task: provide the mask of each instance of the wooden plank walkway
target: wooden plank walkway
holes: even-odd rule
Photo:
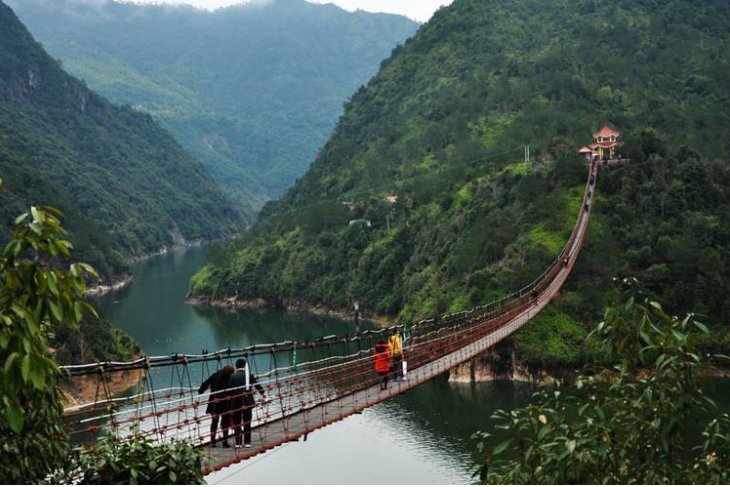
[[[212,448],[204,445],[209,454],[208,472],[217,470],[252,457],[287,442],[295,440],[313,431],[335,422],[410,389],[443,373],[481,354],[522,327],[543,309],[557,294],[567,279],[576,261],[585,237],[593,204],[593,185],[589,185],[585,201],[589,207],[582,209],[578,224],[578,232],[572,246],[568,251],[569,260],[566,266],[561,269],[553,280],[531,305],[499,329],[456,351],[409,372],[405,380],[398,382],[390,382],[386,390],[381,391],[379,384],[296,413],[287,417],[253,427],[251,448]]]

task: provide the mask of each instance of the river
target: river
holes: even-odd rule
[[[435,378],[403,394],[309,435],[307,441],[293,442],[208,476],[207,483],[244,484],[463,484],[472,482],[473,443],[470,437],[476,430],[491,430],[491,414],[498,409],[510,409],[527,404],[533,391],[529,386],[504,382],[475,385],[452,384]],[[351,332],[354,325],[345,321],[304,314],[293,315],[277,311],[230,311],[190,306],[184,302],[190,276],[205,263],[206,247],[176,251],[139,262],[133,267],[134,284],[123,289],[94,299],[101,312],[133,336],[147,355],[165,355],[173,353],[198,353],[203,349],[213,350],[294,339],[298,340]],[[730,410],[726,397],[722,409]]]

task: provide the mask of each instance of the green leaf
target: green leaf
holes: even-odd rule
[[[26,212],[27,213],[23,213],[17,217],[16,218],[14,221],[14,225],[16,226],[21,224],[22,222],[28,218],[29,214]]]
[[[99,319],[99,315],[95,307],[88,303],[84,302],[82,302],[82,304],[92,316],[98,319]]]
[[[58,296],[59,295],[58,288],[58,283],[56,273],[52,271],[47,274],[48,280],[48,284],[49,288],[54,296]]]
[[[574,451],[576,447],[576,441],[572,439],[568,441],[567,440],[566,446],[569,453],[572,454]]]
[[[22,409],[18,405],[13,403],[9,404],[8,405],[6,400],[5,418],[12,431],[17,434],[21,432],[23,428],[24,424],[24,415]]]
[[[710,332],[709,328],[705,325],[702,323],[698,321],[694,321],[694,325],[701,331],[706,334],[709,334]]]
[[[34,387],[38,390],[43,390],[45,386],[45,375],[40,368],[32,368],[30,371],[30,378],[32,382]]]
[[[59,322],[63,321],[63,312],[61,307],[55,300],[51,300],[48,304],[52,312],[53,317]]]
[[[14,361],[18,358],[20,354],[17,352],[12,352],[7,358],[4,365],[4,373],[8,375],[10,368],[11,368]]]
[[[96,271],[91,265],[84,263],[78,263],[79,266],[90,275],[93,277],[98,277],[98,275]]]
[[[45,215],[43,212],[43,210],[35,206],[31,206],[31,213],[34,220],[39,222],[42,223],[45,221]]]
[[[586,402],[586,403],[580,406],[578,410],[578,414],[579,416],[583,416],[587,408],[591,406],[590,402]]]
[[[31,355],[25,355],[22,360],[21,369],[21,375],[24,382],[28,382],[30,378]]]
[[[496,446],[493,450],[493,455],[498,455],[504,451],[509,447],[512,442],[512,440],[510,439],[503,442]]]
[[[81,321],[83,317],[83,310],[81,302],[76,301],[73,305],[74,315],[76,322],[81,322]]]

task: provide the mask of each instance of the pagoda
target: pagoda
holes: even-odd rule
[[[586,146],[581,147],[578,152],[587,160],[604,159],[614,160],[616,147],[624,145],[618,139],[621,133],[605,125],[602,129],[597,132],[593,133],[593,143]]]

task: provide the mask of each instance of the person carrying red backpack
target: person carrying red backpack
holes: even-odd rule
[[[375,371],[381,378],[380,389],[383,390],[387,389],[388,378],[391,366],[391,353],[387,344],[381,339],[376,344],[373,351],[373,355]]]

